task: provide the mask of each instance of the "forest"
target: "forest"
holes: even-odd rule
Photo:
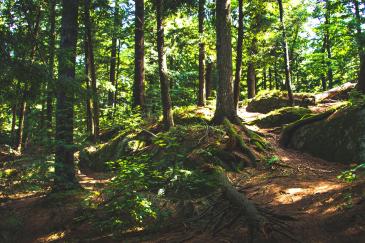
[[[365,242],[365,0],[0,0],[0,242],[222,242]]]

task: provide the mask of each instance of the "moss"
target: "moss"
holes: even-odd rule
[[[272,111],[263,117],[253,121],[251,124],[255,124],[261,128],[265,128],[278,127],[291,123],[300,119],[307,115],[311,114],[311,111],[309,109],[301,107],[285,107],[280,109]]]
[[[287,97],[287,92],[283,91],[275,90],[267,91],[261,92],[253,99],[249,103],[246,109],[250,112],[257,112],[266,114],[274,110],[290,106],[290,103]],[[306,93],[294,93],[294,104],[298,106],[305,107],[315,104],[315,100],[314,95]]]
[[[213,112],[206,112],[210,110],[206,110],[200,109],[198,107],[194,106],[189,106],[185,107],[181,107],[175,108],[173,112],[174,120],[175,124],[182,125],[203,124],[208,124],[212,116]]]

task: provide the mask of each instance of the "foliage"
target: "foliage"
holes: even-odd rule
[[[352,182],[356,180],[358,176],[357,177],[357,172],[362,171],[364,174],[365,168],[365,163],[363,163],[349,170],[343,171],[337,178],[347,182]]]

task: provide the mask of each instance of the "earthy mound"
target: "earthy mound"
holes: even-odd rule
[[[337,110],[333,109],[321,114],[304,119],[290,125],[284,129],[281,140],[283,144],[295,149],[312,154],[313,155],[330,161],[346,163],[359,162],[365,161],[365,106],[348,106]]]
[[[261,128],[265,128],[278,127],[294,122],[302,118],[306,115],[308,115],[312,113],[309,109],[301,107],[285,107],[271,112],[264,116],[250,123],[254,124]]]
[[[291,106],[287,96],[287,93],[282,91],[275,90],[273,91],[266,91],[259,94],[253,99],[251,100],[246,108],[248,112],[257,112],[266,114],[274,110],[289,106]],[[315,101],[313,94],[299,93],[295,93],[294,96],[294,105],[303,107],[307,107],[310,105],[314,105]]]

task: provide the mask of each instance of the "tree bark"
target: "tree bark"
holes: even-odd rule
[[[55,164],[55,172],[54,189],[61,190],[67,189],[75,186],[77,182],[75,175],[73,132],[74,113],[73,109],[74,103],[74,93],[75,71],[76,55],[77,33],[78,25],[77,21],[78,17],[78,0],[62,0],[62,19],[60,51],[58,63],[59,65],[59,76],[56,85],[57,98],[56,113],[56,139],[57,143],[56,147]]]
[[[263,70],[263,84],[262,82],[263,86],[263,89],[266,90],[267,88],[267,76],[266,67],[264,67]]]
[[[199,83],[198,102],[198,106],[205,106],[206,102],[206,91],[205,84],[206,86],[205,77],[205,52],[204,33],[204,29],[205,9],[205,0],[199,0],[199,17],[198,15],[199,21],[199,34],[200,38],[199,49]]]
[[[49,15],[50,13],[49,20],[50,25],[49,40],[49,79],[47,84],[47,88],[46,111],[46,117],[47,135],[49,139],[51,138],[52,130],[52,120],[53,104],[54,88],[53,90],[54,82],[54,67],[55,49],[56,27],[56,14],[55,10],[56,6],[56,0],[49,0]]]
[[[144,66],[144,57],[145,53],[144,48],[144,23],[145,19],[144,14],[144,0],[136,0],[135,3],[135,75],[133,91],[133,106],[135,107],[140,106],[143,110],[145,101],[144,88],[145,71]]]
[[[272,78],[272,70],[270,66],[269,71],[269,89],[272,90],[273,89]]]
[[[119,26],[118,25],[119,5],[118,7],[119,1],[115,0],[114,15],[114,23],[112,37],[111,53],[110,64],[109,80],[111,84],[115,87],[116,63],[116,58],[117,38],[116,33]],[[114,92],[109,90],[108,95],[108,104],[110,107],[114,107],[114,101],[115,103],[114,96]]]
[[[92,106],[91,91],[90,84],[89,71],[88,58],[89,60],[88,53],[88,42],[85,34],[84,44],[85,60],[85,73],[86,93],[86,119],[87,131],[90,137],[96,137],[94,136],[95,132],[94,130],[93,115]]]
[[[330,22],[331,14],[331,4],[330,0],[326,0],[326,5],[325,24],[325,46],[327,53],[327,75],[328,85],[329,89],[333,88],[333,80],[332,59],[331,45],[330,28],[331,20]]]
[[[163,113],[163,122],[165,130],[169,130],[170,128],[174,126],[173,116],[172,111],[172,104],[170,94],[170,87],[169,80],[167,72],[167,68],[166,55],[164,48],[164,25],[163,21],[164,9],[164,0],[156,0],[156,6],[157,28],[157,44],[158,54],[159,74],[160,78],[161,94]]]
[[[206,90],[206,99],[209,99],[211,97],[212,83],[212,74],[213,64],[212,62],[208,62],[206,68],[206,73],[205,77],[206,85],[205,84]]]
[[[243,0],[239,0],[238,3],[239,3],[239,7],[238,12],[239,10],[238,29],[237,47],[236,50],[237,54],[236,63],[235,77],[234,84],[234,104],[237,109],[240,95],[240,84],[241,76],[242,62],[243,40],[244,34],[243,17]]]
[[[256,75],[255,66],[253,62],[254,61],[249,60],[248,63],[247,76],[248,94],[248,98],[250,99],[255,97],[256,95]]]
[[[92,0],[84,0],[85,14],[85,22],[86,36],[88,47],[88,61],[89,73],[91,81],[91,94],[93,106],[92,109],[93,109],[93,113],[94,135],[94,141],[98,141],[97,140],[99,136],[99,101],[97,88],[96,71],[94,59],[93,41],[92,36],[92,25],[90,17],[90,1]]]
[[[290,64],[290,60],[288,46],[286,33],[286,29],[284,19],[284,12],[282,0],[278,0],[280,15],[280,20],[282,32],[284,57],[285,65],[285,86],[288,93],[288,97],[289,101],[292,105],[294,105],[293,92],[292,94],[291,83],[291,77]]]
[[[237,116],[237,111],[235,107],[234,102],[232,86],[232,57],[231,34],[231,0],[216,0],[216,38],[218,81],[217,97],[216,108],[215,113],[213,119],[213,123],[218,124],[222,123],[224,120],[226,118],[232,122],[236,122],[238,117]]]

